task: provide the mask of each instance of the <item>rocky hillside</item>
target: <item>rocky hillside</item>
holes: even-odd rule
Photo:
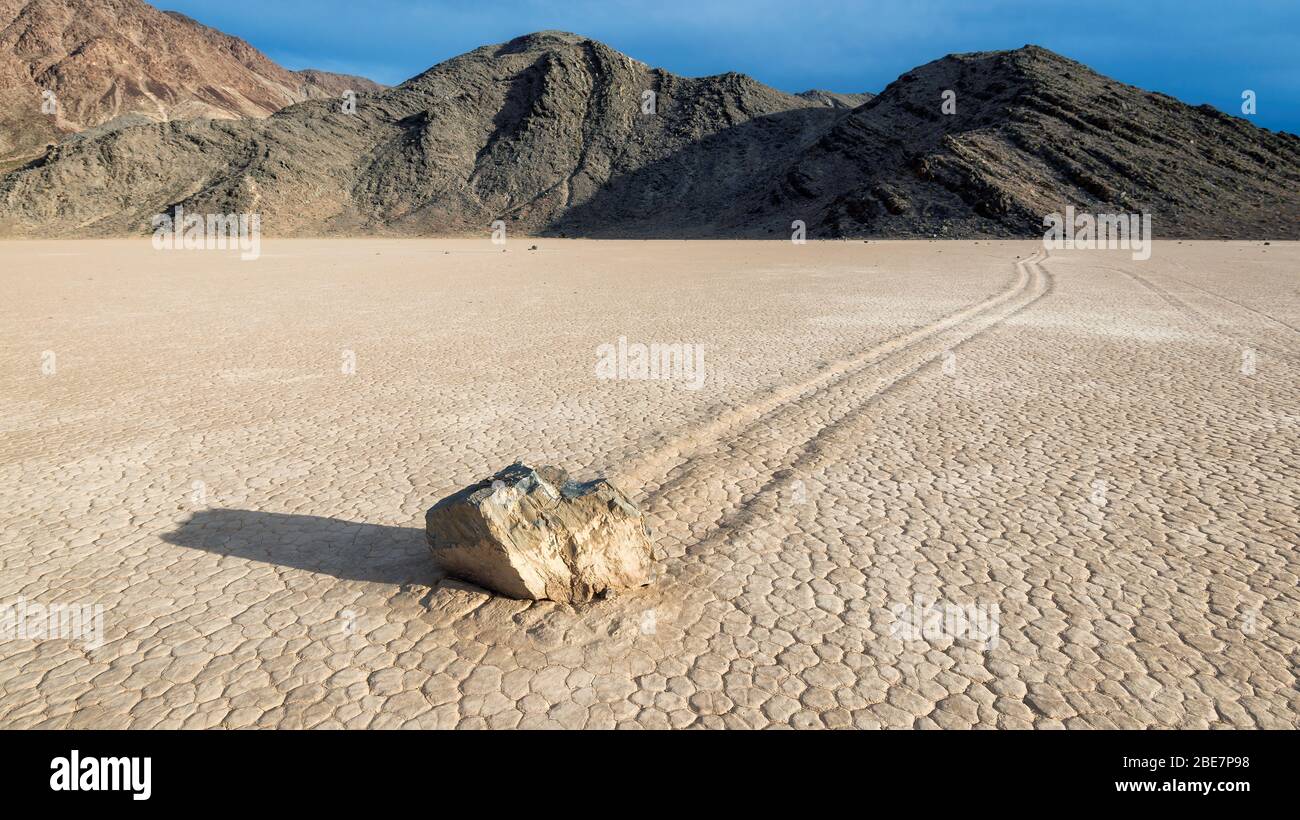
[[[800,98],[834,108],[855,108],[869,101],[874,95],[870,93],[840,93],[817,89],[813,89],[797,94]]]
[[[1207,106],[1192,107],[1162,94],[1146,92],[1097,74],[1085,66],[1044,49],[1028,46],[1014,51],[952,55],[913,70],[833,126],[816,144],[789,162],[776,184],[764,186],[748,199],[750,206],[806,214],[809,226],[824,234],[912,236],[1041,235],[1043,216],[1071,204],[1088,213],[1151,212],[1157,236],[1300,238],[1300,140],[1294,135],[1267,131]],[[956,114],[942,112],[942,94],[953,89]]]
[[[358,96],[355,114],[343,112],[335,98],[303,101],[262,120],[168,122],[137,125],[64,143],[0,180],[0,227],[13,234],[96,235],[144,232],[153,215],[183,205],[188,212],[258,211],[266,232],[281,235],[486,233],[492,220],[505,219],[516,233],[643,237],[786,236],[794,219],[806,221],[810,236],[1041,236],[1043,215],[1071,205],[1088,212],[1152,211],[1157,236],[1298,237],[1300,218],[1300,139],[1107,79],[1072,61],[1033,46],[1010,52],[953,55],[915,69],[857,107],[851,95],[784,94],[735,73],[691,80],[649,67],[594,41],[566,33],[543,32],[455,57],[396,87]],[[943,93],[955,92],[955,114],[942,113]]]
[[[304,101],[263,120],[173,122],[133,127],[58,146],[41,159],[0,180],[0,216],[17,225],[75,233],[138,233],[154,214],[182,203],[190,212],[259,211],[266,231],[287,234],[334,232],[424,233],[485,231],[492,220],[505,219],[518,231],[544,232],[564,214],[637,173],[641,184],[622,205],[625,215],[665,204],[674,225],[683,218],[708,219],[748,186],[754,170],[786,161],[793,146],[811,145],[843,112],[773,90],[737,73],[691,80],[653,69],[596,42],[568,34],[544,32],[455,57],[393,89],[358,96],[355,114],[344,113],[336,100]]]
[[[369,80],[309,70],[300,72],[285,70],[245,42],[198,23],[178,13],[160,11],[139,0],[0,0],[0,163],[33,156],[66,135],[89,128],[154,120],[206,117],[229,118],[264,117],[292,103],[315,97],[335,96],[345,89],[376,91],[380,87]],[[53,92],[58,107],[53,115],[41,110],[45,91]]]

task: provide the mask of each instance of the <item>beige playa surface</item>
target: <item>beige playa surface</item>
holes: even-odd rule
[[[266,241],[256,262],[221,252],[154,251],[145,240],[0,243],[0,603],[103,605],[103,646],[73,638],[0,641],[0,727],[1293,727],[1300,725],[1296,675],[1300,572],[1300,245],[1164,241],[1144,263],[1124,252],[1044,251],[1037,242],[607,242],[511,240],[507,253],[485,240]],[[423,547],[422,512],[440,497],[518,458],[564,466],[578,478],[611,474],[649,511],[660,557],[657,584],[578,608],[502,599],[440,578]],[[706,377],[699,390],[680,380],[597,380],[596,349],[619,341],[703,345]],[[984,634],[956,616],[907,629],[929,605],[974,616]]]

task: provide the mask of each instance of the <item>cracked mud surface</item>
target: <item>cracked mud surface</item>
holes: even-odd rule
[[[268,241],[256,263],[217,252],[156,252],[144,241],[0,243],[0,403],[0,600],[104,606],[103,646],[63,639],[0,641],[0,727],[1296,727],[1300,540],[1300,246],[1290,243],[1159,242],[1147,263],[1120,252],[1052,252],[1033,242],[636,243],[512,240],[505,254],[485,240]],[[422,514],[435,500],[517,458],[562,465],[578,478],[607,473],[642,503],[656,532],[660,579],[653,586],[579,608],[506,600],[440,578],[423,547]],[[699,391],[673,381],[597,381],[595,348],[623,336],[630,342],[704,344],[707,379]],[[968,633],[908,634],[899,618],[917,599],[996,613],[996,641]]]

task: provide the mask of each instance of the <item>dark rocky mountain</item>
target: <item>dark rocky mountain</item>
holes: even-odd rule
[[[396,87],[358,95],[355,114],[344,113],[336,99],[300,101],[263,120],[191,121],[142,124],[68,141],[0,179],[0,227],[19,235],[101,235],[145,232],[153,215],[183,205],[187,212],[260,212],[265,232],[278,235],[486,233],[497,218],[521,233],[608,237],[772,237],[789,235],[792,220],[804,220],[810,236],[1041,236],[1043,215],[1071,205],[1084,212],[1152,211],[1157,236],[1297,237],[1300,227],[1300,138],[1124,85],[1041,48],[949,56],[913,70],[858,107],[837,106],[817,93],[786,95],[737,73],[689,80],[647,66],[594,41],[562,32],[541,32],[455,57]],[[941,113],[943,91],[955,91],[956,114]]]
[[[752,206],[810,213],[809,224],[828,234],[914,236],[1041,235],[1043,216],[1070,204],[1088,213],[1150,212],[1157,236],[1238,237],[1300,237],[1300,140],[1295,135],[1271,132],[1207,106],[1192,107],[1163,94],[1147,92],[1097,74],[1085,66],[1039,47],[1028,46],[1014,51],[952,55],[913,70],[834,125],[819,141],[789,164],[778,181],[751,197]],[[941,94],[955,90],[956,114],[941,113]]]
[[[179,13],[159,11],[141,0],[0,0],[0,164],[33,158],[66,135],[90,129],[172,119],[265,117],[292,103],[315,97],[335,97],[346,89],[374,91],[382,87],[366,79],[312,70],[294,72],[283,68],[244,41],[201,24]],[[53,114],[42,111],[43,93],[52,92],[57,105]]]

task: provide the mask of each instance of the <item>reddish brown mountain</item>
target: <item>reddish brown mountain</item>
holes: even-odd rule
[[[279,66],[249,44],[173,12],[163,12],[139,0],[0,0],[0,163],[33,157],[67,134],[102,125],[195,118],[264,117],[303,99],[335,95],[348,88],[364,92],[380,88],[369,80],[308,70],[297,73]],[[56,113],[41,110],[51,91]]]

